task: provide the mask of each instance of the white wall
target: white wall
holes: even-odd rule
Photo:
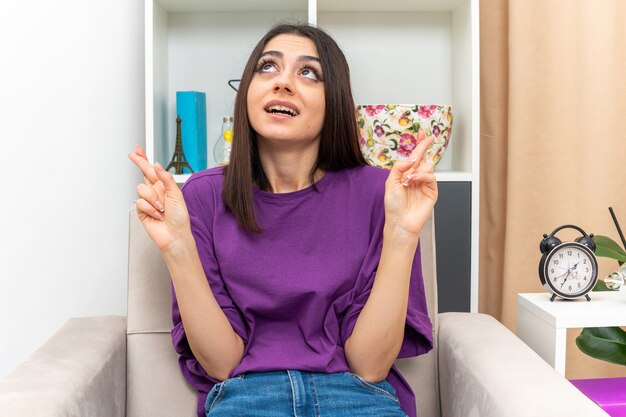
[[[98,2],[79,0],[0,1],[0,374],[4,377],[48,338],[71,316],[126,315],[128,209],[135,197],[135,186],[141,178],[126,156],[138,144],[144,145],[144,24],[142,0],[111,0]]]

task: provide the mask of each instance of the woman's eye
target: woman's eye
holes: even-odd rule
[[[318,80],[319,78],[315,70],[314,70],[310,68],[305,68],[301,73],[307,78],[313,79],[314,80]]]
[[[273,72],[276,70],[274,64],[268,63],[261,65],[260,70],[263,72]]]

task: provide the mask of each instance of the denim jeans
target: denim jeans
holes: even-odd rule
[[[352,372],[323,373],[294,370],[246,373],[217,383],[208,394],[205,405],[206,417],[213,417],[342,417],[347,416],[374,417],[408,417],[401,409],[393,386],[385,380],[378,382],[368,382]]]

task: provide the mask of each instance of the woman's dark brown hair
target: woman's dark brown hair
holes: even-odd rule
[[[344,55],[334,40],[321,29],[307,24],[280,24],[271,28],[255,47],[245,67],[235,100],[233,138],[230,162],[225,169],[224,187],[222,195],[226,205],[234,214],[239,225],[252,232],[259,234],[262,230],[256,222],[252,191],[254,186],[267,191],[271,188],[265,174],[259,157],[256,134],[249,123],[247,108],[247,94],[255,69],[267,42],[280,34],[292,34],[308,38],[315,44],[320,60],[324,82],[325,112],[317,160],[310,173],[310,183],[314,186],[314,175],[318,168],[326,172],[335,171],[367,164],[359,148],[355,109],[350,82],[349,68]]]

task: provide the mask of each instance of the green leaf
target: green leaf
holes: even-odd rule
[[[580,335],[576,339],[576,344],[582,352],[594,358],[619,365],[626,365],[626,332],[619,327],[600,327],[598,328],[584,328]]]
[[[593,238],[594,243],[596,244],[595,255],[599,257],[605,257],[617,260],[619,262],[626,262],[626,252],[614,241],[610,238],[605,236],[599,235],[595,235]]]

